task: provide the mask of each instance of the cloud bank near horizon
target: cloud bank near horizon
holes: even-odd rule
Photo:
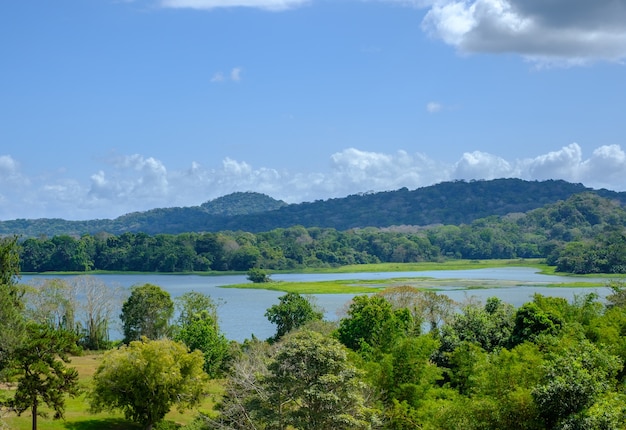
[[[466,152],[454,163],[439,162],[422,153],[412,153],[402,150],[391,153],[369,152],[351,147],[330,155],[330,169],[325,172],[305,173],[270,167],[255,167],[247,162],[226,158],[218,166],[205,166],[193,160],[189,168],[181,170],[169,170],[163,161],[141,154],[122,155],[107,161],[103,167],[88,178],[72,178],[60,173],[56,176],[29,177],[22,170],[20,162],[8,154],[0,156],[0,219],[64,218],[73,220],[105,218],[114,218],[131,212],[168,207],[196,206],[206,201],[237,191],[255,191],[292,203],[347,196],[351,194],[394,190],[404,187],[413,189],[451,180],[487,180],[501,178],[518,178],[528,180],[560,179],[594,188],[605,188],[617,191],[626,191],[623,174],[626,169],[626,152],[618,145],[599,146],[586,159],[579,144],[573,143],[558,150],[527,159],[506,160],[500,156],[480,151]]]

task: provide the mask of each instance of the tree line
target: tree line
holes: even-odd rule
[[[451,258],[476,259],[543,258],[561,272],[580,273],[626,273],[626,212],[618,203],[588,193],[573,196],[567,200],[525,213],[489,217],[476,220],[469,224],[422,227],[398,226],[391,228],[369,228],[341,231],[329,228],[295,226],[258,233],[239,231],[181,233],[176,235],[168,234],[125,233],[117,236],[104,233],[74,237],[65,235],[48,238],[29,238],[21,242],[20,260],[22,272],[70,271],[87,272],[93,270],[159,272],[226,271],[246,271],[253,267],[271,270],[286,270],[307,267],[330,267],[365,263],[438,261]]]

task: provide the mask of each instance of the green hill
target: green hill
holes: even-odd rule
[[[192,207],[159,208],[143,212],[134,212],[111,220],[67,221],[60,219],[14,220],[0,222],[0,235],[16,234],[24,237],[51,236],[65,234],[73,235],[92,234],[104,232],[117,235],[125,232],[162,233],[237,231],[259,232],[298,225],[306,227],[323,227],[345,230],[353,228],[398,226],[402,225],[423,226],[438,224],[457,225],[493,215],[502,216],[513,213],[523,213],[563,200],[583,192],[591,192],[599,196],[626,204],[626,193],[606,190],[594,190],[581,185],[558,180],[538,181],[526,181],[518,179],[498,179],[486,181],[460,181],[446,182],[413,190],[405,188],[393,191],[352,195],[346,197],[295,204],[289,204],[258,193],[235,193]]]

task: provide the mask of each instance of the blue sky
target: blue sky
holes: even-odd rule
[[[0,219],[55,217],[70,219],[110,218],[155,207],[193,206],[235,191],[257,191],[291,203],[406,187],[413,189],[443,181],[517,177],[530,180],[559,179],[626,192],[626,0],[411,0],[58,0],[52,1],[12,0],[0,2]]]

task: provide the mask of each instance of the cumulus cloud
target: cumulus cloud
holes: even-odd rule
[[[454,163],[439,162],[422,153],[410,153],[402,149],[392,153],[367,151],[352,147],[329,155],[330,167],[327,171],[305,173],[269,167],[256,167],[248,162],[227,157],[215,166],[205,166],[197,161],[192,161],[187,169],[167,170],[165,163],[153,157],[136,154],[121,156],[109,160],[87,179],[38,177],[21,178],[20,186],[2,187],[0,195],[0,219],[55,217],[70,219],[112,218],[131,212],[167,207],[199,205],[205,201],[237,191],[256,191],[293,203],[345,196],[364,192],[394,190],[403,187],[413,189],[449,180],[473,180],[515,177],[530,180],[561,179],[573,182],[580,182],[590,187],[626,191],[623,174],[626,170],[626,152],[618,145],[599,146],[586,158],[579,143],[572,143],[557,150],[518,160],[507,160],[498,155],[480,151],[466,152]],[[10,156],[0,156],[0,181],[19,173],[19,163]]]
[[[475,151],[470,153],[464,153],[460,160],[454,166],[454,179],[492,179],[515,176],[515,168],[507,161],[495,155],[479,151]]]
[[[203,10],[209,10],[219,8],[244,7],[255,8],[273,11],[281,11],[304,5],[310,0],[161,0],[161,6],[167,8],[183,8]]]
[[[542,64],[559,64],[566,65],[586,63],[599,60],[620,61],[626,58],[626,0],[551,0],[432,0],[421,27],[432,36],[441,39],[464,53],[515,53]]]

